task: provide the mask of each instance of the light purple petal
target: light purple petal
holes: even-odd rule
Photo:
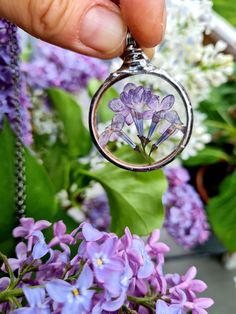
[[[34,230],[42,230],[47,228],[51,226],[51,223],[45,220],[41,220],[37,221],[34,225]]]
[[[123,127],[125,119],[124,118],[121,114],[118,114],[114,116],[112,120],[111,126],[112,130],[119,131],[121,131]]]
[[[194,279],[193,281],[192,279],[189,285],[189,289],[195,292],[200,293],[206,290],[207,288],[207,287],[206,283],[201,280]]]
[[[152,274],[154,269],[154,265],[152,261],[148,262],[145,262],[145,264],[141,266],[140,267],[138,271],[138,278],[143,279],[143,278],[147,278]]]
[[[99,138],[99,142],[100,146],[104,148],[107,144],[109,141],[111,135],[111,131],[110,130],[105,130],[100,136]]]
[[[63,308],[61,312],[61,314],[73,314],[86,313],[83,310],[82,303],[79,303],[74,301],[70,303],[69,302],[65,303]]]
[[[169,309],[167,303],[162,300],[158,300],[156,304],[156,314],[169,314]]]
[[[21,265],[19,260],[14,258],[9,258],[8,261],[11,268],[13,272],[19,268],[20,268]],[[1,269],[5,272],[6,272],[6,269],[4,264]]]
[[[93,282],[93,275],[92,271],[88,265],[85,265],[78,279],[77,278],[76,286],[79,288],[88,289],[92,286]]]
[[[175,111],[171,111],[164,114],[164,119],[168,121],[169,123],[174,124],[180,124],[182,123],[177,112]]]
[[[159,102],[159,96],[153,95],[149,101],[147,102],[147,106],[152,109],[152,112],[156,110],[158,108]]]
[[[37,306],[42,305],[45,299],[45,290],[42,288],[37,287],[33,287],[23,286],[23,291],[26,298],[30,306],[33,307]]]
[[[93,259],[95,254],[100,252],[100,246],[95,242],[89,242],[87,245],[87,253],[89,257],[92,260]]]
[[[153,110],[148,110],[144,112],[143,113],[143,119],[146,120],[151,120],[153,116],[154,113]]]
[[[124,90],[123,88],[124,92],[128,93],[131,89],[132,90],[136,89],[136,85],[132,83],[128,83],[124,86]]]
[[[103,310],[105,310],[109,312],[110,311],[116,311],[121,308],[124,303],[126,299],[126,294],[124,291],[117,299],[105,302],[104,302],[102,306]]]
[[[107,256],[111,256],[114,252],[116,249],[117,243],[117,239],[118,241],[117,237],[113,237],[106,239],[106,240],[101,246],[101,251],[105,253]]]
[[[13,311],[12,314],[35,314],[35,309],[27,307],[22,307],[24,308],[20,308]],[[43,312],[38,313],[40,314],[44,314]],[[49,311],[48,314],[50,313]],[[46,314],[48,313],[44,313]]]
[[[94,228],[91,224],[87,223],[84,223],[82,227],[82,233],[86,241],[95,241],[99,240],[103,237],[104,233]]]
[[[126,116],[125,121],[127,125],[131,125],[133,123],[133,119],[131,114],[130,113]]]
[[[47,245],[44,241],[39,241],[34,245],[32,253],[32,257],[35,259],[39,259],[46,255],[49,251],[49,249]]]
[[[68,297],[68,294],[70,294],[72,290],[72,286],[68,283],[65,281],[58,279],[54,279],[46,284],[46,289],[49,295],[53,300],[57,302],[62,303],[66,302]]]
[[[62,222],[64,221],[60,221],[56,222],[53,226],[54,236],[60,236],[65,234],[66,232],[66,227],[64,223]]]
[[[21,242],[17,244],[15,251],[16,251],[16,255],[19,260],[25,260],[27,257],[27,245],[26,247],[25,243]]]
[[[197,306],[205,309],[211,307],[214,303],[213,299],[209,298],[196,298],[194,301]]]
[[[186,273],[182,276],[182,280],[185,281],[189,281],[195,278],[197,274],[197,268],[195,266],[191,266],[193,267],[190,267]]]
[[[14,228],[13,232],[13,236],[16,237],[26,237],[24,236],[28,235],[29,230],[28,230],[21,226]]]
[[[168,110],[174,105],[175,99],[173,95],[169,95],[165,96],[162,100],[160,105],[160,109],[158,110]]]
[[[6,289],[9,285],[10,283],[10,279],[7,277],[3,277],[1,278],[0,279],[0,291],[2,291]]]
[[[32,218],[21,218],[20,220],[20,224],[25,228],[28,230],[30,230],[34,225],[34,219]]]
[[[126,109],[126,107],[123,103],[119,98],[114,98],[116,99],[113,99],[109,102],[108,107],[114,112],[119,113]]]

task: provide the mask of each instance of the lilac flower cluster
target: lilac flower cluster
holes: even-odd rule
[[[11,35],[13,31],[16,32],[16,26],[9,22],[4,19],[0,19],[0,128],[2,127],[3,121],[5,115],[7,116],[13,129],[16,129],[16,118],[17,120],[16,112],[14,104],[14,83],[12,79],[12,75],[13,71],[12,66],[12,61],[10,57],[11,41]],[[22,122],[22,128],[23,140],[25,144],[30,144],[32,140],[31,129],[30,115],[29,110],[31,108],[31,104],[29,98],[27,94],[25,81],[21,77],[20,90],[20,102],[21,106],[20,111],[20,118]],[[15,51],[16,56],[20,54],[19,47]],[[13,66],[19,66],[17,63]]]
[[[153,151],[157,150],[162,143],[179,131],[183,133],[185,132],[185,126],[181,121],[177,112],[173,110],[169,110],[174,106],[175,99],[173,95],[167,95],[161,101],[159,96],[154,95],[151,89],[136,85],[132,83],[125,84],[123,91],[120,94],[120,98],[113,99],[109,102],[108,106],[115,114],[111,123],[100,136],[99,142],[102,147],[105,147],[109,141],[115,141],[120,138],[135,150],[142,153],[149,158]],[[137,130],[137,134],[141,144],[140,148],[123,130],[124,125],[129,126],[134,123]],[[145,147],[150,143],[155,132],[160,123],[164,121],[159,130],[161,135],[156,141],[155,139],[148,156],[146,153]],[[150,124],[147,136],[144,135],[144,120],[150,120]]]
[[[60,48],[38,40],[33,48],[32,60],[23,63],[21,68],[26,77],[28,85],[34,89],[38,89],[43,90],[47,88],[54,87],[62,88],[69,92],[77,92],[86,87],[90,78],[104,79],[107,74],[109,68],[105,62],[97,59],[85,56]]]
[[[109,227],[111,219],[109,205],[107,197],[105,193],[104,193],[90,199],[86,199],[83,203],[83,211],[85,215],[87,221],[93,225],[93,227],[94,227],[102,231],[107,231]]]
[[[179,167],[181,168],[167,168],[165,171],[169,184],[168,190],[164,196],[163,201],[166,213],[164,226],[176,242],[187,249],[191,248],[199,244],[203,244],[208,238],[210,233],[206,215],[204,210],[204,206],[199,196],[193,187],[187,183],[190,178],[186,169]]]
[[[195,267],[191,267],[184,275],[174,274],[163,274],[164,254],[169,251],[168,246],[159,241],[160,232],[156,230],[149,236],[146,243],[139,237],[131,234],[127,227],[123,236],[119,239],[115,234],[98,231],[88,223],[83,223],[69,235],[66,231],[66,227],[61,220],[53,225],[53,237],[47,244],[42,231],[49,228],[51,224],[44,220],[36,222],[31,218],[22,218],[19,227],[15,228],[13,232],[14,237],[20,237],[21,241],[16,248],[16,258],[8,259],[1,254],[3,261],[2,271],[8,272],[9,276],[1,278],[0,285],[0,309],[5,313],[10,313],[16,304],[18,308],[13,310],[14,314],[26,313],[35,314],[59,313],[68,314],[79,313],[83,314],[90,313],[95,314],[104,313],[134,313],[147,314],[151,312],[159,314],[178,313],[185,314],[190,311],[194,314],[207,314],[206,310],[214,303],[212,299],[198,297],[198,293],[203,292],[207,287],[203,281],[195,279],[197,271]],[[78,247],[76,255],[72,255],[70,251]]]

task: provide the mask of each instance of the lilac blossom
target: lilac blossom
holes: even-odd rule
[[[191,311],[196,314],[208,313],[205,310],[213,304],[213,299],[199,297],[199,293],[203,292],[207,287],[203,281],[196,279],[196,267],[191,267],[184,275],[164,273],[164,256],[169,250],[167,245],[159,241],[160,231],[155,229],[146,241],[136,235],[132,235],[127,227],[123,236],[119,238],[114,234],[98,230],[85,221],[70,234],[73,241],[65,241],[66,228],[60,220],[51,227],[49,223],[47,229],[51,228],[55,231],[52,238],[59,237],[56,241],[49,240],[49,244],[55,243],[55,247],[46,243],[42,230],[37,230],[29,234],[25,232],[22,240],[25,252],[32,235],[34,237],[31,252],[27,251],[28,259],[25,260],[23,267],[19,271],[19,277],[9,279],[5,276],[0,282],[0,310],[7,314],[11,312],[10,305],[7,293],[12,296],[15,292],[19,307],[13,313],[31,313],[36,314],[40,313],[67,314],[79,313],[84,314],[95,314],[116,313],[123,310],[136,311],[143,314],[148,314],[151,306],[153,312],[167,314],[186,314]],[[37,246],[38,257],[36,261],[32,257]],[[78,253],[71,254],[78,247]],[[49,259],[45,257],[44,253],[49,254]],[[29,306],[23,307],[26,300]],[[14,230],[13,234],[18,234]]]
[[[49,306],[45,303],[45,291],[43,288],[35,287],[30,287],[24,286],[23,289],[24,294],[27,300],[30,307],[23,307],[18,309],[13,312],[13,314],[50,314],[50,310]]]
[[[47,283],[46,286],[47,291],[50,297],[55,301],[63,304],[62,314],[66,314],[89,313],[91,308],[92,302],[92,298],[95,292],[96,291],[90,290],[93,283],[93,274],[89,266],[85,265],[80,275],[75,284],[72,285],[65,281],[59,279],[55,279]]]
[[[112,122],[100,136],[99,142],[102,147],[105,147],[109,141],[115,141],[119,138],[121,138],[136,151],[142,154],[147,163],[152,163],[151,156],[152,152],[158,149],[161,144],[179,131],[180,131],[184,134],[186,130],[185,126],[181,121],[177,111],[171,110],[175,102],[175,97],[172,95],[166,95],[160,102],[160,97],[154,94],[151,88],[147,88],[142,86],[137,86],[133,83],[129,83],[124,86],[119,98],[114,98],[109,101],[108,106],[115,114]],[[127,136],[130,126],[133,122],[136,128],[137,136],[141,145],[141,149],[136,142],[137,138]],[[158,139],[154,139],[148,155],[146,149],[151,141],[155,132],[159,135]],[[114,121],[118,116],[121,122],[122,120],[122,125],[117,126]],[[145,122],[145,120],[150,120],[150,122]],[[161,128],[157,132],[157,128]]]
[[[108,201],[107,197],[105,193],[102,194],[97,196],[93,198],[87,199],[83,202],[83,210],[88,221],[89,222],[96,228],[104,231],[108,230],[108,228],[110,224],[111,219],[110,214],[110,210]]]
[[[148,134],[147,139],[150,140],[153,134],[156,129],[158,124],[161,120],[165,118],[165,114],[173,107],[175,100],[174,96],[172,95],[168,95],[164,97],[160,103],[158,103],[156,110],[153,115],[152,118],[151,126],[150,126]]]
[[[188,249],[193,247],[198,244],[202,244],[209,238],[209,227],[204,209],[204,206],[199,196],[193,187],[187,183],[188,177],[186,170],[179,168],[169,168],[167,171],[167,177],[169,181],[169,188],[163,198],[163,202],[166,211],[165,218],[165,227],[169,233],[177,243]],[[181,172],[183,175],[182,182],[180,178]]]
[[[9,22],[4,19],[0,19],[0,84],[1,88],[0,101],[0,128],[2,127],[3,123],[4,116],[7,116],[11,125],[14,130],[16,130],[16,123],[17,115],[14,102],[15,92],[14,83],[12,77],[12,61],[10,57],[10,53],[11,35],[12,31],[16,32],[16,26]],[[26,85],[25,81],[22,76],[20,79],[20,111],[19,111],[21,123],[22,139],[24,143],[28,145],[32,142],[32,133],[31,120],[29,111],[32,107],[26,90]],[[15,50],[15,54],[19,57],[20,51],[18,45]],[[13,66],[18,67],[19,65],[18,63]]]
[[[65,89],[66,91],[75,93],[86,87],[90,78],[104,79],[108,72],[108,66],[104,61],[78,54],[52,45],[38,40],[33,47],[33,52],[31,60],[23,63],[21,68],[26,77],[27,83],[31,88],[43,90],[52,87],[57,87]]]

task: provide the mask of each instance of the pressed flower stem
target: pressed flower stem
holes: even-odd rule
[[[127,307],[129,306],[123,305],[122,308],[119,313],[123,314],[121,313],[123,313],[122,310],[126,311],[125,312],[125,313],[130,314],[137,314],[137,311],[133,310],[129,308]]]

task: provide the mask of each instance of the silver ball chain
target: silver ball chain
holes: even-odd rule
[[[26,205],[26,182],[25,159],[25,153],[24,146],[22,142],[23,134],[22,128],[21,107],[20,98],[21,94],[20,83],[20,77],[19,54],[19,48],[17,36],[17,26],[7,21],[8,28],[9,42],[9,46],[11,73],[11,77],[13,89],[13,97],[12,101],[16,115],[15,120],[15,131],[16,135],[15,150],[15,199],[16,213],[19,219],[23,217],[25,213]]]

